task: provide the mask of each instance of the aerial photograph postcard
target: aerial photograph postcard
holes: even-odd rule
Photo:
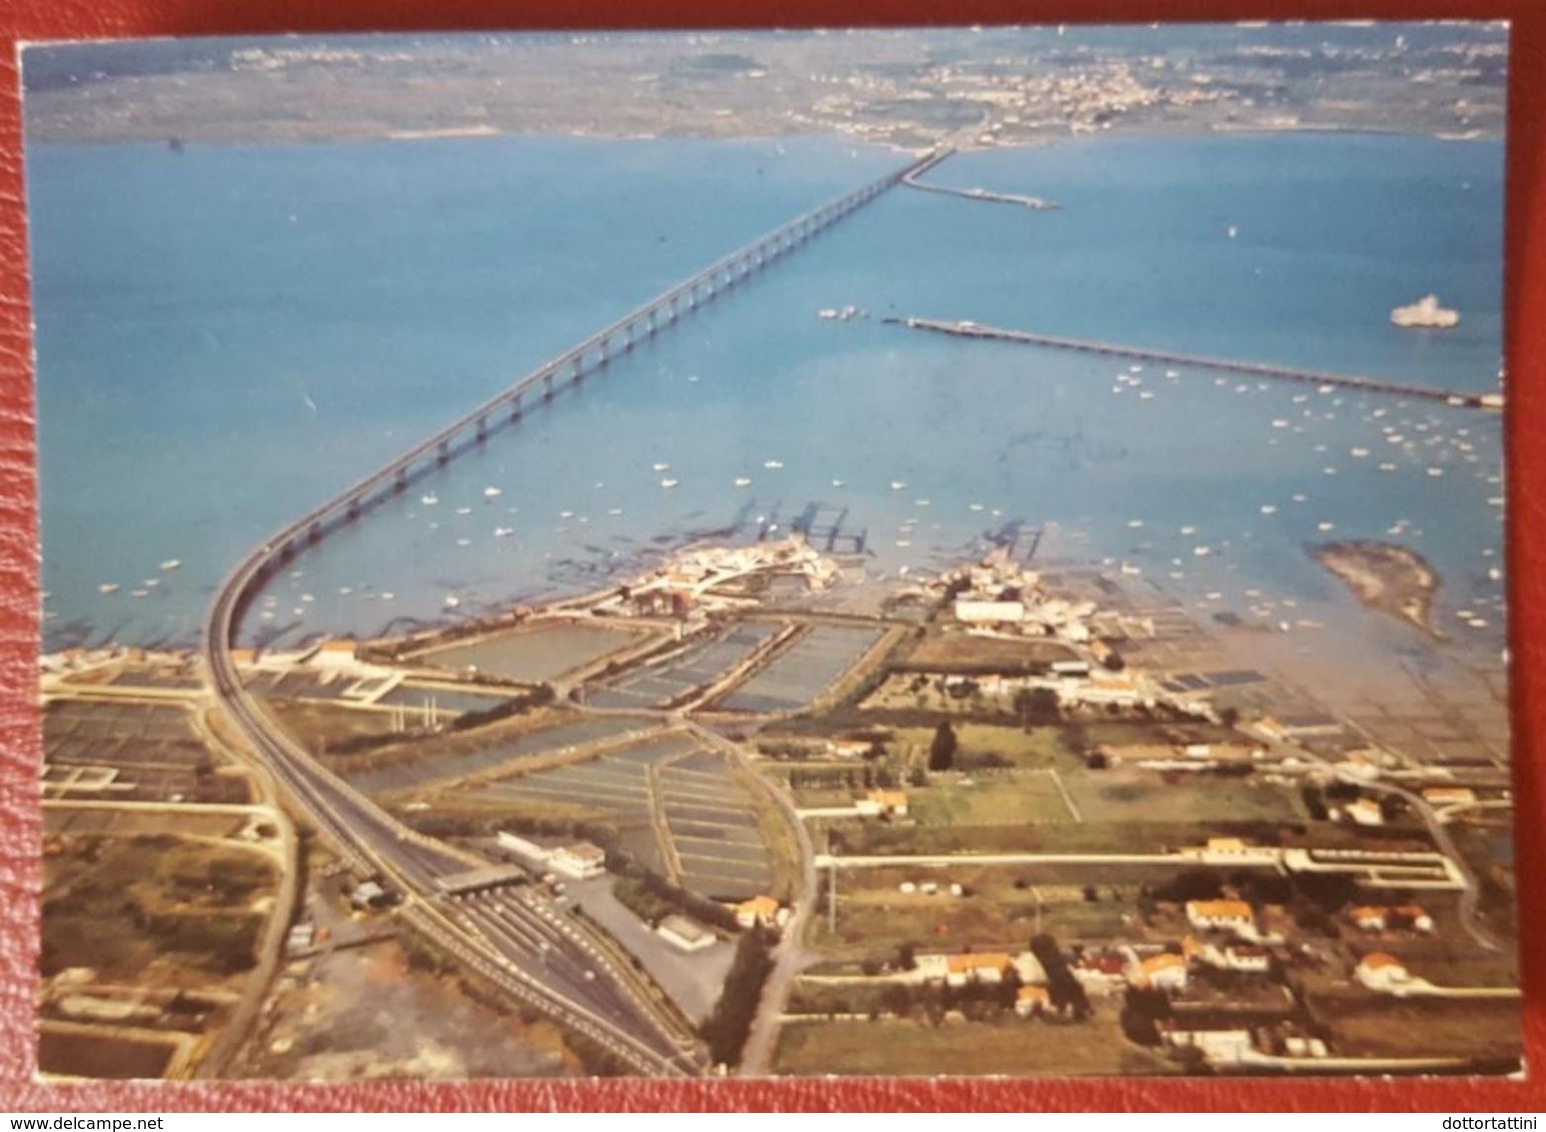
[[[285,37],[35,44],[22,54],[41,524],[41,917],[34,1024],[39,1078],[279,1080],[1000,1075],[1046,1077],[1515,1075],[1523,1072],[1510,755],[1504,513],[1503,201],[1506,23],[1342,23]]]

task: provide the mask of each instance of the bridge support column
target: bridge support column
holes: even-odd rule
[[[354,520],[358,519],[361,513],[362,505],[361,499],[357,496],[350,499],[347,505],[346,512],[349,519]]]
[[[394,478],[393,491],[399,493],[405,491],[408,485],[408,478],[406,469],[399,469]]]
[[[554,394],[553,381],[553,375],[551,371],[544,376],[544,400],[551,400]],[[575,362],[577,379],[580,372],[580,362],[577,358],[576,364]]]
[[[477,440],[480,444],[485,441],[487,437],[487,418],[484,416],[479,416],[476,420],[476,434]]]
[[[609,337],[603,337],[600,342],[599,347],[599,364],[604,367],[610,362],[609,351]]]
[[[322,527],[320,523],[313,523],[308,530],[307,535],[307,540],[309,544],[314,544],[320,541],[322,537]]]
[[[449,462],[450,456],[449,445],[449,441],[441,441],[437,447],[436,459],[438,464],[444,465]]]
[[[511,401],[511,421],[519,421],[523,415],[522,394],[517,392]]]

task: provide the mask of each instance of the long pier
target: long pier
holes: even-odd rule
[[[1392,395],[1442,401],[1452,406],[1501,411],[1505,402],[1501,394],[1477,394],[1402,383],[1384,379],[1166,351],[1099,341],[1068,338],[982,325],[971,321],[949,321],[920,318],[885,318],[884,322],[953,336],[1007,341],[1021,344],[1083,352],[1267,378]]]
[[[1060,205],[1056,202],[1033,196],[1001,193],[980,188],[961,188],[924,183],[919,179],[922,174],[934,168],[955,152],[953,149],[940,149],[901,179],[907,187],[922,191],[953,196],[975,201],[1010,204],[1041,211],[1060,209]]]

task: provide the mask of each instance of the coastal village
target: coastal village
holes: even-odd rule
[[[800,537],[691,548],[604,592],[400,637],[237,653],[243,680],[273,718],[325,767],[414,832],[451,848],[467,867],[436,882],[445,905],[476,917],[510,899],[584,925],[708,1040],[723,1073],[905,1073],[1466,1072],[1506,1065],[1517,1047],[1511,871],[1485,849],[1511,803],[1507,772],[1479,759],[1422,760],[1375,741],[1261,672],[1236,667],[1219,645],[1154,588],[1097,567],[1025,565],[1007,546],[935,575],[876,584],[856,557],[821,554]],[[317,1019],[340,964],[395,947],[413,978],[449,978],[444,958],[420,953],[390,877],[352,873],[312,837],[296,892],[282,892],[285,854],[297,851],[295,824],[201,712],[199,675],[187,656],[108,648],[45,657],[47,907],[110,916],[105,894],[70,884],[81,863],[154,838],[202,837],[234,862],[219,903],[177,904],[188,882],[170,865],[158,901],[178,932],[196,911],[224,942],[218,972],[183,950],[163,956],[155,985],[179,987],[175,1000],[55,937],[73,921],[52,910],[46,919],[43,1033],[69,1059],[99,1040],[129,1045],[168,1076],[190,1075],[210,1055],[264,1074],[292,1072],[304,1019]],[[257,1024],[245,1049],[222,1049],[222,1038],[250,995]],[[91,737],[141,719],[144,738],[107,748]],[[880,589],[874,613],[847,612],[853,592]],[[261,982],[267,948],[278,977],[271,992],[242,987]],[[465,977],[436,993],[478,996]]]

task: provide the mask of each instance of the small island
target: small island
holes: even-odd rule
[[[1437,574],[1422,556],[1408,548],[1380,542],[1359,540],[1318,544],[1307,547],[1308,552],[1324,567],[1345,582],[1359,600],[1367,607],[1407,621],[1428,633],[1437,635],[1431,623],[1432,606],[1440,583]]]

